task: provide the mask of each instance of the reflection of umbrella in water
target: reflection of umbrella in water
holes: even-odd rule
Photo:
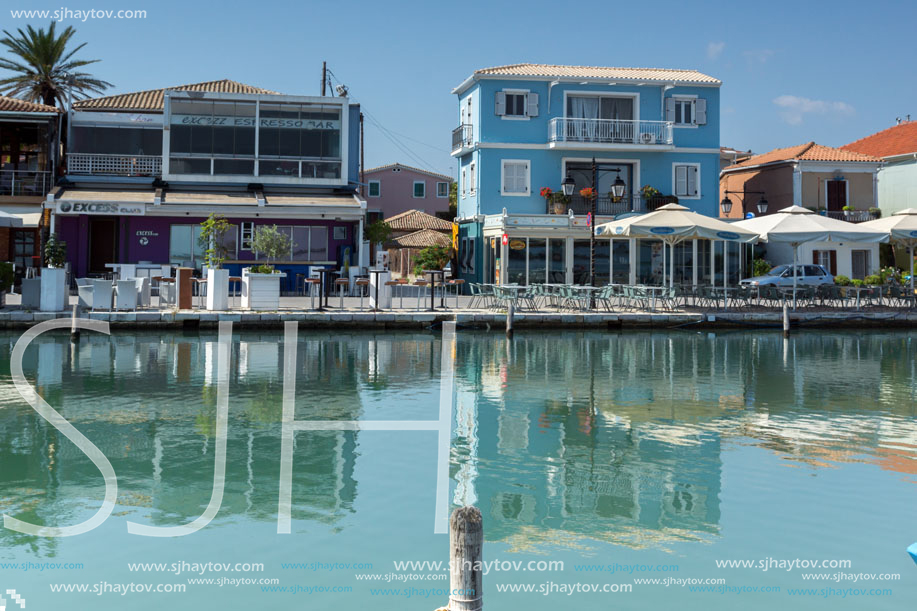
[[[866,223],[858,225],[820,215],[808,209],[795,205],[783,209],[776,213],[737,222],[736,226],[758,233],[763,241],[789,243],[793,249],[793,282],[794,310],[796,304],[798,246],[808,242],[867,242],[871,243],[888,241],[888,232],[865,228]]]

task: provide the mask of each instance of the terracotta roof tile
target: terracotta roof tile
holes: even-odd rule
[[[880,157],[886,157],[913,153],[917,153],[917,121],[906,121],[841,147],[843,149]]]
[[[424,229],[392,239],[391,244],[400,248],[424,248],[430,246],[450,246],[452,242],[451,237],[439,231],[428,229]]]
[[[417,231],[423,229],[430,229],[438,231],[452,231],[452,223],[448,221],[421,211],[412,209],[385,219],[385,222],[389,224],[394,231]]]
[[[862,162],[876,163],[881,162],[880,158],[847,150],[820,145],[813,142],[784,148],[775,149],[766,153],[756,155],[744,160],[737,164],[725,168],[726,170],[743,167],[762,165],[772,163],[795,160],[823,161]]]
[[[161,112],[163,108],[164,91],[168,90],[187,91],[196,91],[218,93],[269,94],[278,94],[276,92],[225,79],[219,80],[144,91],[121,94],[74,102],[74,108],[78,110],[117,111],[142,111]]]
[[[4,96],[0,96],[0,111],[7,112],[49,112],[60,113],[58,107],[35,103],[15,98]]]
[[[708,84],[720,85],[721,81],[715,78],[695,70],[675,69],[607,67],[579,66],[521,63],[517,64],[486,68],[475,71],[476,76],[485,75],[526,76],[550,78],[577,78],[614,79],[644,81],[674,82]]]
[[[388,164],[367,169],[364,170],[364,174],[368,174],[396,168],[400,168],[442,179],[449,182],[454,182],[455,179],[447,175],[442,174],[410,166],[395,162],[397,163]]]

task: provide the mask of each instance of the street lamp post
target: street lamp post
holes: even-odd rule
[[[736,191],[724,190],[724,197],[720,203],[721,210],[724,216],[728,216],[732,208],[732,203],[728,196],[731,194],[738,194],[742,195],[743,213],[745,210],[746,200],[746,196],[750,194],[756,194],[761,195],[756,205],[757,210],[759,215],[764,215],[768,209],[769,203],[765,197],[763,191]]]
[[[598,183],[599,173],[597,166],[596,160],[593,156],[592,160],[591,173],[592,193],[590,209],[591,221],[589,224],[590,236],[590,259],[589,268],[590,286],[596,287],[595,260],[595,226],[597,214]],[[617,172],[616,178],[611,188],[611,194],[613,198],[618,199],[623,197],[626,187],[625,183],[620,176],[620,169],[616,168],[613,170],[607,170]],[[563,192],[565,196],[572,196],[575,186],[575,181],[568,172],[562,183]]]

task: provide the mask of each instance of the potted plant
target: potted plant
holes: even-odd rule
[[[0,262],[0,307],[4,306],[5,294],[11,290],[15,277],[13,264],[8,262]]]
[[[657,189],[648,184],[641,187],[641,196],[647,201],[660,196],[661,192]]]
[[[278,230],[276,225],[256,227],[252,240],[252,249],[256,254],[264,256],[263,264],[243,269],[242,278],[242,307],[248,309],[254,309],[275,310],[279,308],[280,286],[280,279],[285,277],[285,273],[277,272],[270,263],[289,255],[292,244],[290,238]]]
[[[871,207],[868,209],[870,216],[874,219],[882,218],[881,217],[881,209],[877,207]]]
[[[847,205],[849,206],[844,206],[842,209],[845,217],[847,217],[851,216],[851,214],[856,209],[852,206]]]
[[[579,191],[580,196],[587,200],[590,200],[594,198],[596,194],[594,189],[590,187],[586,187]]]
[[[222,215],[212,214],[201,225],[201,232],[199,238],[199,243],[204,252],[205,262],[207,269],[207,310],[226,310],[228,306],[229,270],[221,269],[229,253],[224,241],[226,235],[232,227]]]
[[[44,257],[45,267],[41,269],[40,284],[40,291],[39,310],[44,311],[55,312],[64,310],[67,306],[68,296],[66,281],[66,243],[59,240],[56,235],[51,234],[45,244],[44,251]]]

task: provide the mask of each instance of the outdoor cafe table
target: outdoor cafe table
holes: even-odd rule
[[[327,279],[327,275],[335,271],[330,268],[312,268],[312,270],[318,273],[320,277],[320,283],[318,311],[322,311],[328,307]]]
[[[855,291],[855,309],[860,311],[861,305],[861,294],[865,292],[868,294],[872,291],[872,287],[863,286],[857,287],[849,286],[844,288],[847,291]]]
[[[641,286],[640,288],[647,292],[649,294],[651,303],[650,306],[650,310],[655,312],[656,308],[656,302],[658,295],[667,289],[663,286],[655,286],[651,285],[649,286]]]
[[[431,299],[429,311],[435,311],[436,308],[435,303],[435,296],[436,276],[439,275],[440,279],[440,285],[443,289],[441,292],[441,300],[440,307],[445,309],[444,279],[445,274],[445,270],[423,270],[423,274],[430,276]]]

